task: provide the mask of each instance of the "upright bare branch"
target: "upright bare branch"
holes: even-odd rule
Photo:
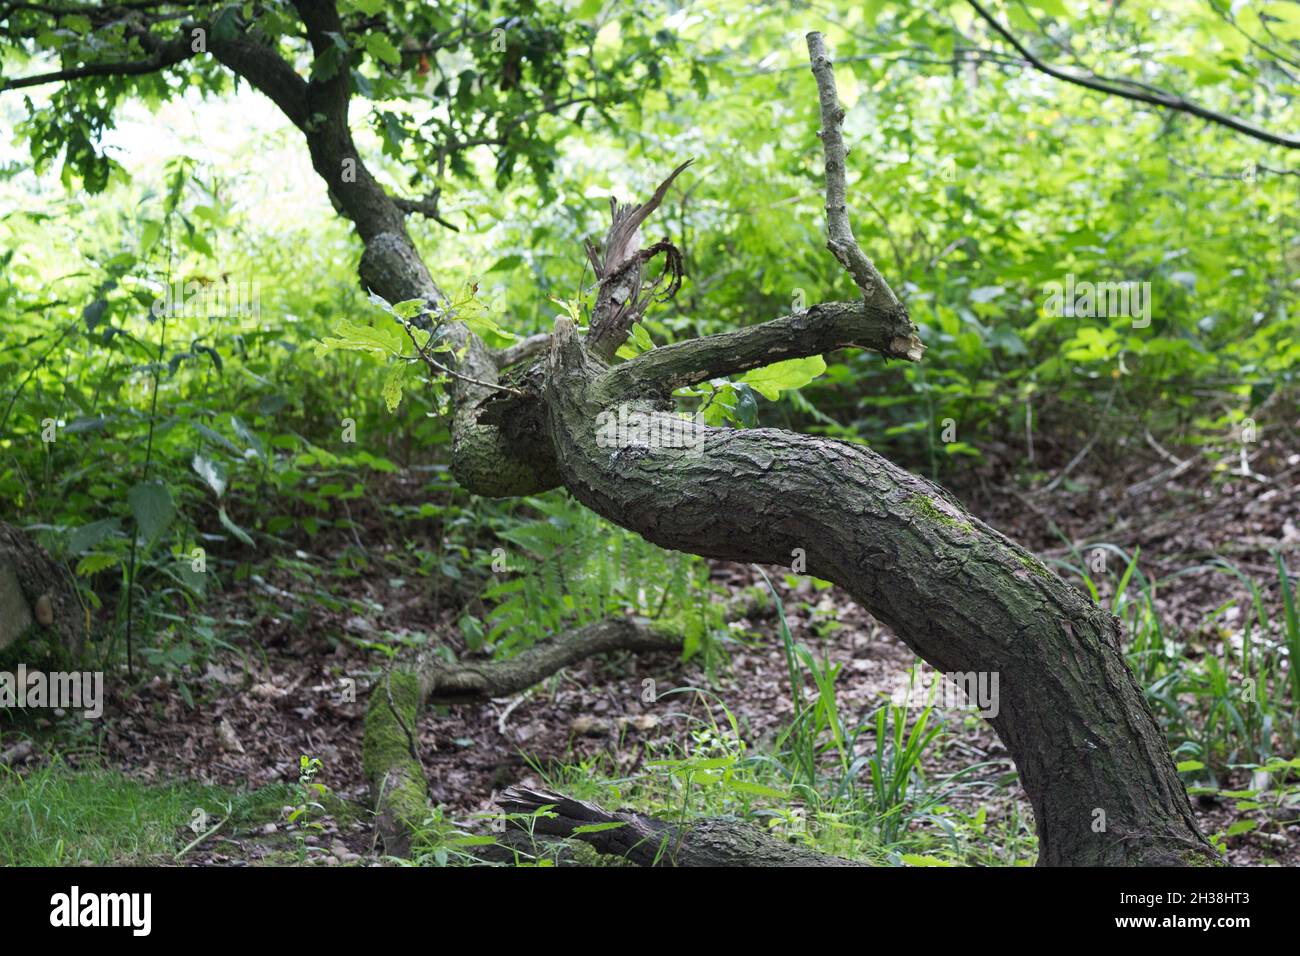
[[[873,263],[857,243],[849,221],[847,205],[846,159],[848,151],[844,144],[841,128],[846,113],[838,98],[832,62],[826,49],[823,35],[815,30],[806,36],[812,71],[817,82],[822,123],[819,135],[823,144],[825,166],[827,247],[849,273],[869,304],[888,310],[902,309],[901,304]]]

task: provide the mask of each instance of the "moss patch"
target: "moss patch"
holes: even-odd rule
[[[969,533],[973,533],[973,529],[970,523],[956,518],[942,510],[928,496],[918,495],[908,499],[907,506],[916,513],[935,522],[946,526],[960,529]]]
[[[1051,571],[1038,559],[1015,550],[1011,550],[1011,555],[1022,565],[1033,573],[1045,579],[1050,580],[1053,576]]]
[[[409,827],[419,825],[428,811],[422,768],[412,757],[406,727],[414,733],[420,700],[419,682],[416,674],[397,669],[380,681],[372,691],[365,721],[363,747],[363,771],[374,792],[381,795],[382,812]]]

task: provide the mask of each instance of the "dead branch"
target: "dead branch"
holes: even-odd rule
[[[642,620],[614,619],[598,622],[530,649],[504,662],[447,664],[428,655],[414,666],[391,670],[369,698],[362,747],[363,769],[374,800],[377,831],[388,854],[405,855],[428,813],[428,794],[425,773],[418,752],[417,718],[426,701],[441,703],[465,703],[516,693],[589,656],[614,651],[681,651],[681,640]]]
[[[635,206],[622,204],[611,196],[611,224],[601,250],[590,242],[586,243],[586,252],[598,281],[597,299],[592,311],[587,347],[594,354],[608,362],[625,340],[631,328],[655,297],[671,297],[680,286],[682,275],[682,256],[666,237],[646,249],[640,249],[640,226],[660,205],[670,185],[694,160],[687,160],[670,173],[647,202]],[[644,266],[661,253],[665,258],[665,267],[659,278],[648,289],[644,289]]]
[[[797,844],[780,842],[749,823],[720,819],[704,819],[683,827],[630,811],[610,812],[590,802],[576,800],[548,790],[516,786],[508,787],[497,800],[499,806],[507,813],[533,815],[530,825],[534,833],[581,839],[602,853],[619,856],[642,866],[710,867],[859,866],[863,864],[813,851]],[[604,828],[597,830],[582,829],[600,825]]]
[[[448,664],[430,654],[420,662],[418,669],[422,697],[427,702],[444,704],[465,703],[514,694],[533,686],[565,667],[595,655],[622,650],[637,652],[681,652],[681,637],[660,629],[648,622],[622,618],[601,621],[542,644],[530,648],[507,660]]]
[[[826,49],[822,33],[814,31],[806,36],[812,70],[818,87],[822,127],[819,133],[823,145],[826,189],[826,203],[827,247],[848,272],[861,291],[866,301],[886,310],[904,308],[870,259],[858,245],[849,222],[847,204],[846,159],[848,151],[844,145],[841,129],[845,112],[838,98],[832,62]]]

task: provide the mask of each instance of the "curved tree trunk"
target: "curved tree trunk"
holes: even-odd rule
[[[1000,692],[992,724],[1012,754],[1037,817],[1041,864],[1178,864],[1211,860],[1213,855],[1197,828],[1162,734],[1121,652],[1119,621],[1058,578],[1030,553],[965,512],[941,488],[896,466],[863,446],[775,430],[700,429],[698,448],[638,447],[611,452],[600,444],[596,417],[608,408],[603,366],[589,358],[570,325],[554,333],[553,364],[546,394],[554,445],[566,487],[588,507],[661,546],[725,560],[789,566],[797,555],[806,555],[807,572],[840,584],[934,668],[945,673],[997,673]],[[672,418],[645,401],[629,403],[648,420]]]
[[[647,300],[639,297],[641,268],[657,250],[674,262],[669,244],[638,250],[635,227],[656,205],[615,208],[615,224],[600,255],[591,254],[601,282],[589,340],[600,348],[590,354],[568,324],[557,327],[548,358],[516,378],[528,397],[504,400],[492,388],[500,360],[460,322],[443,325],[464,376],[453,383],[453,474],[472,493],[500,496],[536,493],[563,484],[593,510],[661,545],[710,557],[788,565],[802,548],[809,571],[842,585],[924,659],[943,672],[999,674],[999,712],[991,721],[1014,758],[1037,817],[1041,864],[1169,864],[1213,862],[1216,856],[1197,828],[1164,739],[1121,653],[1119,624],[1013,543],[964,512],[947,493],[859,446],[772,430],[699,429],[694,450],[631,442],[612,450],[598,439],[598,416],[622,405],[660,419],[674,388],[786,359],[848,346],[874,349],[887,357],[917,361],[922,350],[906,311],[856,243],[848,224],[840,105],[821,35],[809,34],[809,49],[821,107],[826,166],[828,247],[863,292],[860,302],[822,305],[773,322],[652,351],[609,369],[605,365]],[[366,286],[391,301],[424,298],[434,307],[445,301],[405,229],[403,210],[365,169],[349,133],[347,69],[329,81],[303,81],[272,52],[251,42],[221,42],[213,50],[220,60],[272,98],[305,135],[316,168],[365,244],[360,271]],[[340,22],[334,6],[296,1],[316,53],[327,50]],[[420,691],[409,683],[400,688],[403,706]],[[355,163],[355,180],[342,177],[346,161]]]

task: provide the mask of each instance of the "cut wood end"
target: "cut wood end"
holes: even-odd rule
[[[890,352],[897,357],[904,357],[910,361],[917,362],[921,360],[926,347],[916,334],[911,334],[906,337],[899,336],[893,339],[890,344]]]
[[[52,598],[47,592],[40,595],[35,604],[34,608],[36,621],[42,626],[49,627],[54,623],[54,615]]]

